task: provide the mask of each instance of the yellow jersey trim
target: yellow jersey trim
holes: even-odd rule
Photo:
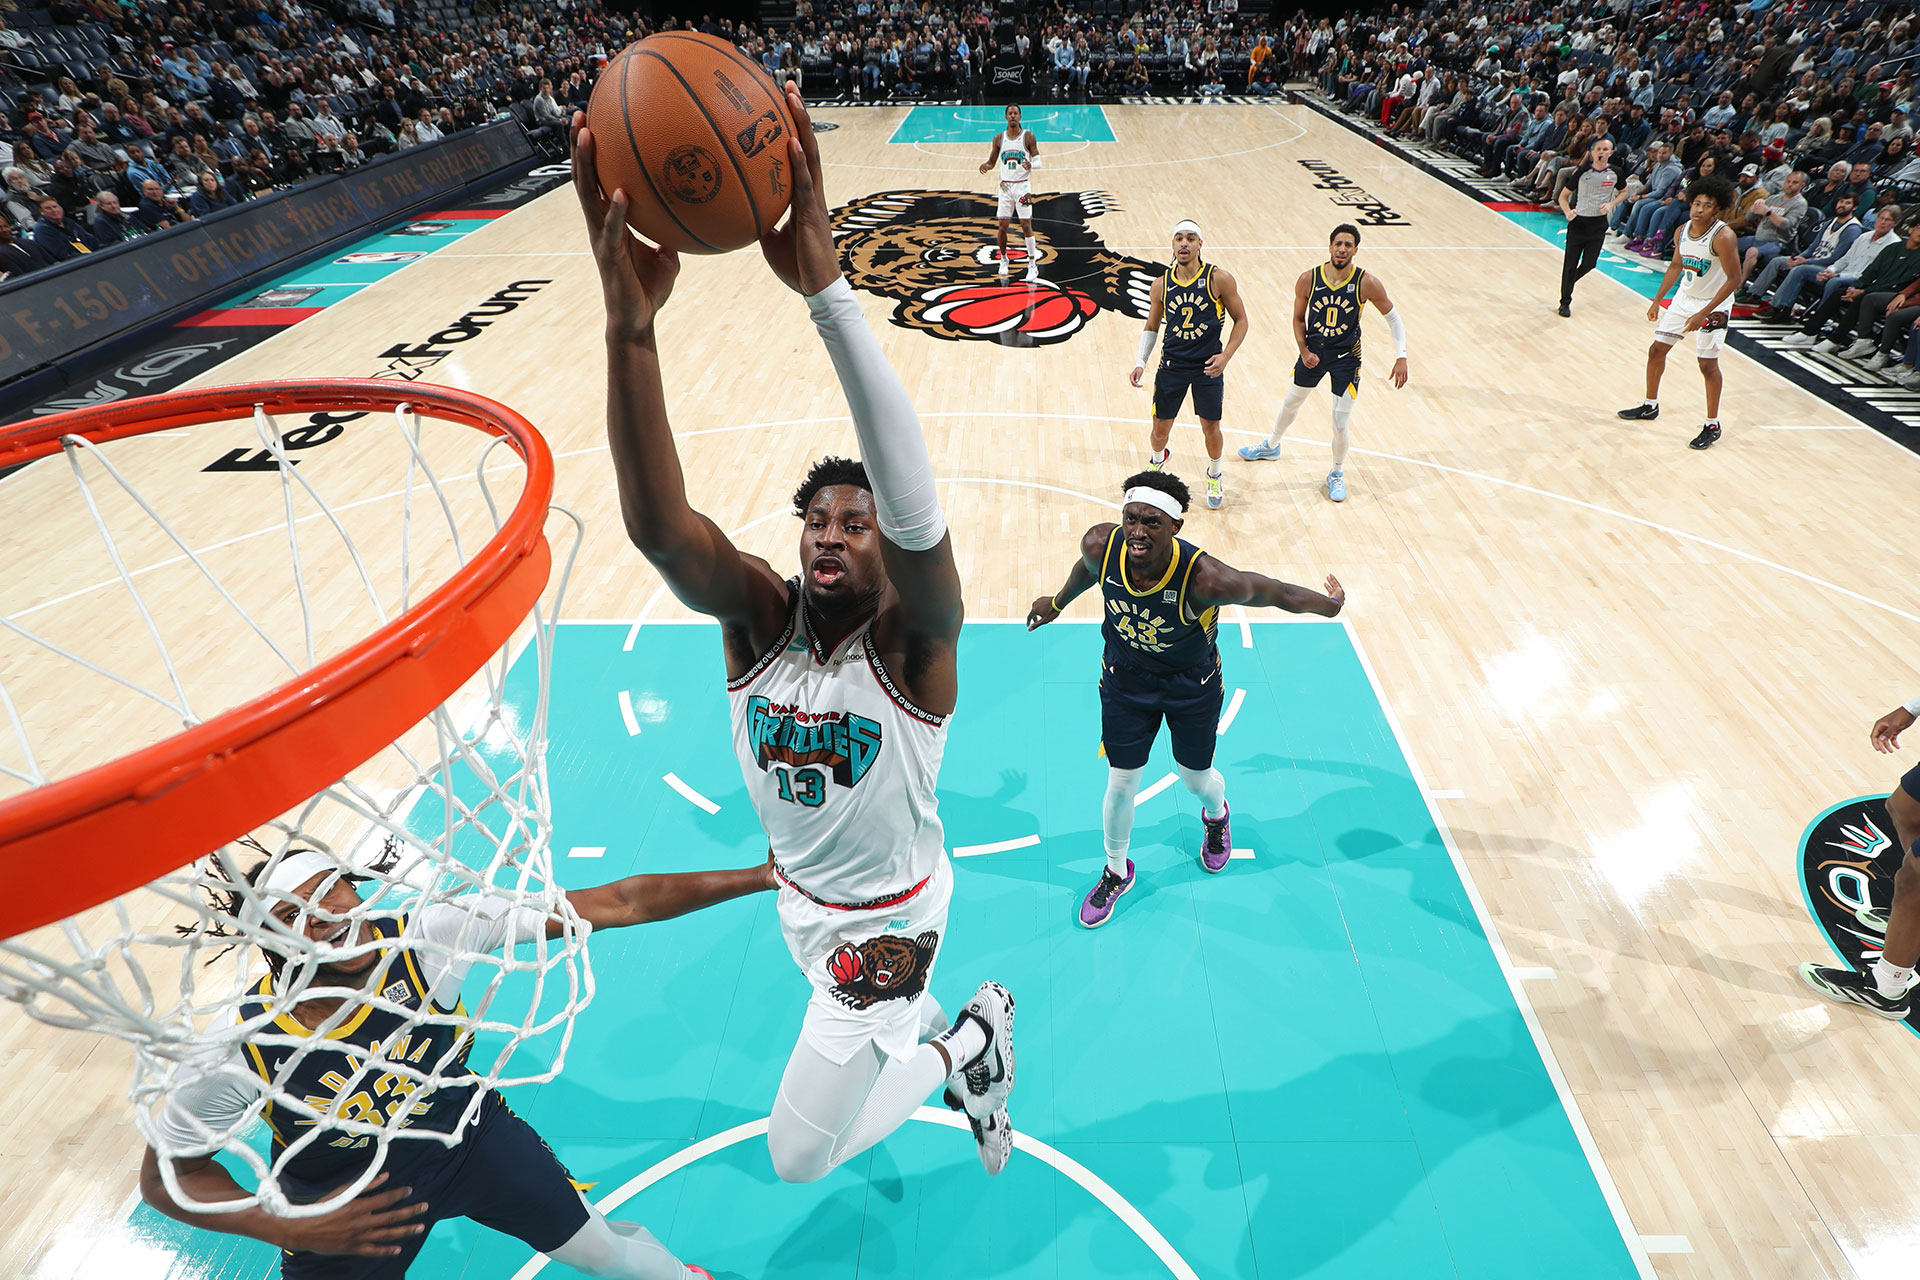
[[[1104,568],[1117,569],[1119,582],[1135,599],[1153,595],[1164,589],[1179,567],[1181,559],[1179,545],[1176,540],[1173,554],[1163,576],[1154,584],[1144,589],[1134,589],[1124,563],[1117,566],[1112,565],[1116,544],[1122,532],[1117,524],[1110,536]]]
[[[1191,278],[1182,282],[1177,275],[1177,267],[1169,266],[1169,279],[1175,287],[1185,288],[1197,283],[1202,276],[1207,274],[1210,264],[1199,262],[1199,268]],[[1209,290],[1211,293],[1211,286],[1209,282]]]

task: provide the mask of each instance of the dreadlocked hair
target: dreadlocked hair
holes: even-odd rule
[[[1136,488],[1151,488],[1164,493],[1173,498],[1183,512],[1190,507],[1191,493],[1187,486],[1176,476],[1169,472],[1148,470],[1136,473],[1125,480],[1122,485],[1122,492]]]
[[[850,485],[872,493],[872,487],[863,463],[858,460],[829,455],[814,463],[793,496],[793,509],[795,515],[804,517],[813,499],[823,487]]]
[[[260,877],[272,860],[272,854],[256,837],[241,836],[234,843],[261,855],[259,861],[235,878],[226,860],[217,856],[208,858],[205,863],[211,879],[232,887],[222,889],[219,883],[202,884],[202,889],[217,916],[237,922],[247,900],[242,884],[248,889],[256,888]],[[184,936],[199,934],[204,937],[231,939],[226,946],[213,953],[205,963],[211,965],[243,940],[243,935],[220,918],[210,922],[175,926],[175,931]],[[368,864],[367,871],[384,874],[399,863],[401,842],[398,836],[388,835],[380,853]],[[263,947],[269,966],[277,976],[285,959],[271,948]],[[358,885],[370,876],[346,871],[341,877],[346,883]],[[315,850],[295,847],[286,851],[290,854]]]

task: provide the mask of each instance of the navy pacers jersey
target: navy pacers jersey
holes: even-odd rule
[[[419,1082],[391,1072],[358,1072],[376,1046],[388,1061],[404,1061],[424,1074],[439,1066],[444,1079],[462,1080],[471,1040],[463,1024],[465,1006],[458,1002],[450,1014],[411,1026],[398,1014],[364,1003],[325,1037],[284,1012],[267,1024],[270,1031],[315,1042],[297,1063],[287,1066],[299,1050],[293,1044],[243,1042],[247,1061],[262,1078],[320,1111],[335,1111],[341,1119],[384,1125],[404,1107],[410,1111],[404,1126],[451,1133],[471,1099],[472,1083],[439,1087],[422,1102],[412,1099]],[[292,1184],[327,1190],[357,1174],[373,1156],[375,1138],[334,1131],[321,1135],[299,1150],[285,1170]],[[428,991],[408,947],[383,950],[367,986],[395,1005],[416,1011],[426,1005]],[[315,1126],[315,1120],[270,1104],[262,1112],[272,1132],[272,1159],[278,1162],[286,1148]],[[241,1021],[263,1017],[272,1006],[272,975],[267,975],[240,1009]],[[367,917],[362,926],[378,937],[399,937],[405,924],[405,915]]]
[[[1175,537],[1173,557],[1159,581],[1138,590],[1126,579],[1126,542],[1120,527],[1111,532],[1102,563],[1101,583],[1104,600],[1102,628],[1107,664],[1165,671],[1218,668],[1219,659],[1215,638],[1217,608],[1210,606],[1196,613],[1190,610],[1187,599],[1188,585],[1196,562],[1207,553],[1183,540]]]
[[[1179,368],[1198,368],[1223,349],[1224,308],[1213,288],[1213,265],[1204,263],[1192,279],[1183,284],[1178,281],[1177,268],[1169,267],[1164,297],[1166,331],[1162,360],[1163,365]]]
[[[1308,349],[1318,356],[1350,356],[1356,360],[1360,357],[1361,329],[1360,321],[1362,269],[1353,267],[1345,282],[1335,285],[1327,279],[1327,269],[1324,265],[1314,270],[1306,318]]]

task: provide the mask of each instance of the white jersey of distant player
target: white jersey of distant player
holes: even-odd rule
[[[842,907],[870,903],[903,893],[931,876],[946,856],[935,791],[946,739],[945,719],[914,706],[885,669],[872,642],[870,620],[828,653],[821,653],[808,628],[804,592],[795,579],[787,627],[780,640],[743,677],[728,684],[734,745],[750,797],[782,875],[808,895]]]
[[[1026,130],[1022,128],[1003,133],[1000,138],[999,170],[1002,190],[1023,187],[1031,183],[1031,158],[1025,142]]]
[[[1673,298],[1674,307],[1688,314],[1706,306],[1725,283],[1727,277],[1724,265],[1715,248],[1715,240],[1724,224],[1716,220],[1701,237],[1690,236],[1691,222],[1683,222],[1679,227],[1675,251],[1681,264],[1682,281]],[[1729,294],[1720,309],[1731,310],[1733,296]]]

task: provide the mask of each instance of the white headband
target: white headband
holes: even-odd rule
[[[1184,520],[1184,513],[1174,498],[1159,489],[1141,486],[1127,490],[1123,497],[1123,510],[1126,505],[1140,503],[1152,506],[1160,510],[1175,520]]]
[[[1199,238],[1204,239],[1199,225],[1191,219],[1182,219],[1173,230],[1173,234],[1177,235],[1183,232],[1189,232]]]
[[[249,900],[242,907],[242,921],[256,928],[262,923],[262,916],[280,901],[294,898],[297,890],[315,876],[337,872],[344,876],[351,873],[332,857],[312,849],[301,849],[285,856],[257,881],[254,887],[262,900],[262,905],[257,907]]]

